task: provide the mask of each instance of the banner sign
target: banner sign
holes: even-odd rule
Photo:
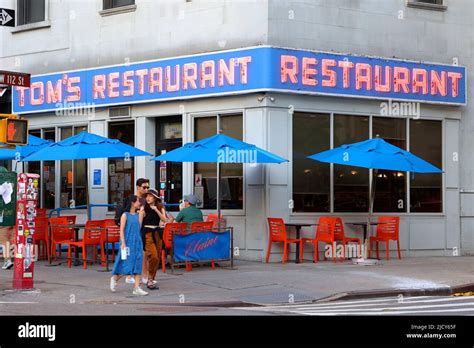
[[[197,261],[224,260],[230,260],[231,236],[231,232],[229,230],[224,232],[200,232],[185,234],[174,234],[173,244],[174,262]]]
[[[32,113],[67,109],[139,103],[271,91],[376,99],[391,99],[457,105],[466,105],[466,68],[461,66],[434,64],[400,60],[261,46],[257,47],[173,58],[33,76],[30,87],[13,87],[13,113]]]
[[[17,193],[17,173],[13,172],[0,172],[0,226],[15,226],[16,222],[17,214],[16,209]]]

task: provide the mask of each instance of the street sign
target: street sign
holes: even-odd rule
[[[6,71],[0,71],[0,84],[13,86],[26,87],[30,87],[30,79],[31,75],[29,74],[16,72]]]
[[[3,26],[14,27],[15,25],[15,11],[11,9],[8,9],[0,8],[0,25]]]

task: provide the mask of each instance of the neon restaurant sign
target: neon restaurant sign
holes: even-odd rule
[[[32,76],[30,87],[13,87],[13,113],[31,113],[73,108],[79,105],[89,104],[98,107],[112,105],[128,104],[271,91],[374,99],[414,101],[437,104],[466,105],[466,68],[459,66],[414,62],[410,61],[299,50],[262,46],[249,48],[150,61]]]

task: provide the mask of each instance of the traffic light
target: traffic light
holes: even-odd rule
[[[21,145],[26,145],[28,137],[28,120],[15,118],[13,117],[0,118],[0,143],[8,144]]]

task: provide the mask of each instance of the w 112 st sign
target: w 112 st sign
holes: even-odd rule
[[[0,26],[4,26],[13,27],[15,26],[15,11],[11,9],[8,9],[0,8]]]

